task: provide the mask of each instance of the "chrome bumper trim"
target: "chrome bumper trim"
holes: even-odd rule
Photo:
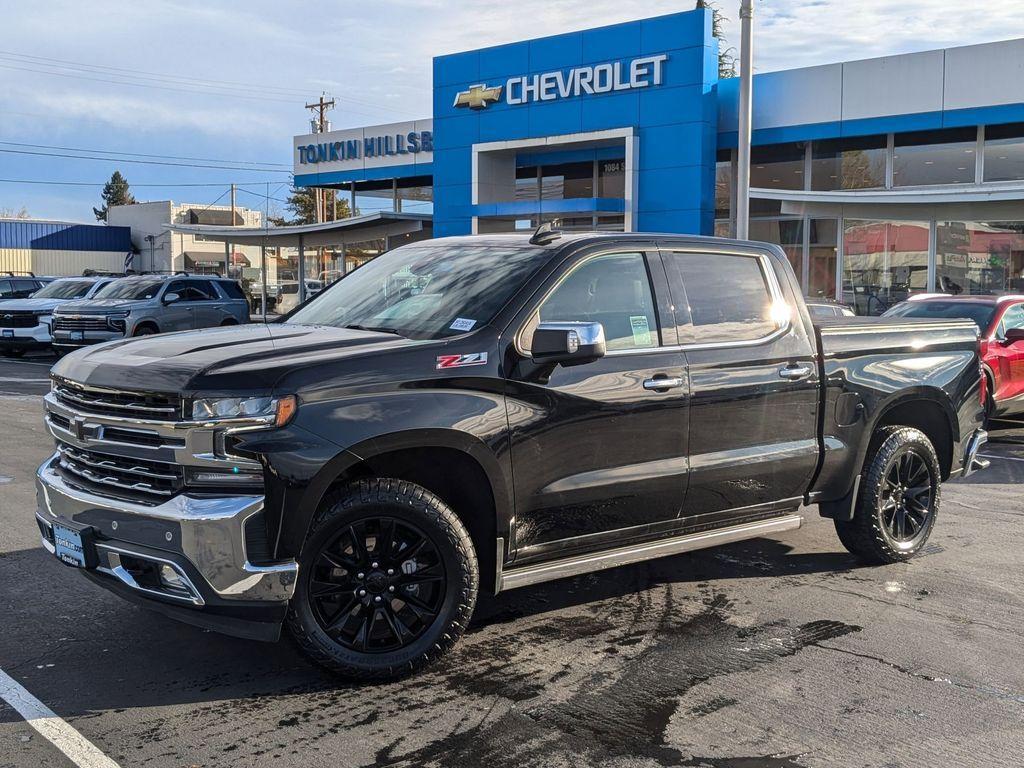
[[[100,496],[69,486],[52,467],[52,457],[37,470],[37,516],[48,525],[59,519],[96,526],[96,520],[136,522],[166,527],[166,541],[178,544],[176,549],[164,548],[168,553],[181,554],[193,565],[212,592],[224,599],[243,601],[288,601],[294,592],[298,566],[294,559],[261,567],[250,564],[246,556],[244,526],[245,520],[263,508],[264,497],[259,495],[202,497],[180,494],[157,506],[147,506]],[[137,556],[131,549],[131,543],[119,540],[114,524],[107,522],[97,546]]]
[[[987,469],[990,465],[990,461],[978,457],[977,455],[982,446],[988,441],[988,434],[986,430],[982,429],[977,429],[970,438],[968,442],[964,457],[962,477],[966,477],[972,474],[979,469]]]
[[[568,558],[553,562],[507,570],[502,570],[500,550],[498,561],[497,592],[662,557],[800,528],[804,519],[801,515],[790,514],[771,519],[714,530],[701,532]]]

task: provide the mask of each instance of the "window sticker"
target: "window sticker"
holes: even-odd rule
[[[646,346],[652,346],[653,344],[651,333],[647,316],[630,316],[630,322],[634,344],[641,347]]]
[[[476,323],[476,319],[458,318],[450,325],[450,330],[467,331],[472,330]]]

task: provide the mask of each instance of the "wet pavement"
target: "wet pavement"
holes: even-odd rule
[[[1024,622],[1024,560],[1022,556],[1024,429],[1004,424],[984,453],[994,458],[991,470],[944,486],[942,510],[930,546],[911,564],[862,568],[841,548],[830,523],[806,509],[807,524],[799,531],[511,592],[482,602],[468,636],[442,664],[415,678],[384,686],[345,686],[305,662],[286,640],[274,645],[237,640],[181,625],[119,600],[57,563],[37,542],[31,474],[50,449],[41,421],[39,395],[45,391],[45,360],[0,364],[0,553],[0,667],[121,766],[711,766],[715,768],[810,768],[814,766],[1020,766],[1024,739],[1024,682],[1019,631]],[[73,765],[0,701],[0,768]]]

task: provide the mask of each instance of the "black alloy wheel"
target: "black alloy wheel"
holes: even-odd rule
[[[930,537],[939,510],[941,471],[935,448],[924,433],[912,427],[892,426],[882,428],[875,437],[862,475],[852,520],[834,520],[835,527],[842,544],[862,561],[877,564],[906,561],[918,553]]]
[[[286,620],[289,632],[302,651],[314,661],[345,678],[355,680],[392,680],[424,668],[449,651],[464,633],[475,606],[480,574],[473,542],[461,519],[445,502],[422,486],[393,478],[373,478],[354,482],[329,493],[315,516],[299,559],[299,576]]]
[[[390,517],[367,517],[353,523],[342,530],[322,547],[312,566],[309,591],[314,614],[325,633],[342,646],[355,651],[372,653],[397,650],[420,638],[437,618],[446,592],[446,574],[438,549],[422,530],[413,524]]]
[[[879,512],[890,537],[897,542],[911,542],[926,528],[931,515],[932,487],[933,479],[924,458],[911,450],[894,457],[883,481],[879,501]]]

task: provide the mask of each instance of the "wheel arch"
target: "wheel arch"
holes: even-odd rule
[[[134,336],[138,329],[142,327],[149,327],[153,329],[155,333],[160,333],[160,327],[158,323],[155,319],[149,317],[145,317],[134,323],[131,331],[131,335]]]
[[[862,470],[868,454],[868,449],[882,427],[899,425],[913,427],[924,433],[932,443],[939,458],[943,481],[948,478],[951,472],[955,445],[961,438],[958,419],[948,396],[940,389],[928,387],[917,387],[901,393],[885,403],[879,410],[873,422],[868,430],[859,463]]]
[[[496,538],[506,536],[512,520],[511,490],[508,477],[499,460],[488,446],[477,438],[462,432],[444,429],[427,429],[395,433],[384,438],[371,439],[343,451],[323,466],[302,494],[298,508],[285,515],[278,553],[298,556],[305,541],[314,515],[328,493],[339,486],[366,477],[391,477],[415,483],[428,489],[448,504],[466,527],[474,543],[484,586],[493,584],[496,565]]]

